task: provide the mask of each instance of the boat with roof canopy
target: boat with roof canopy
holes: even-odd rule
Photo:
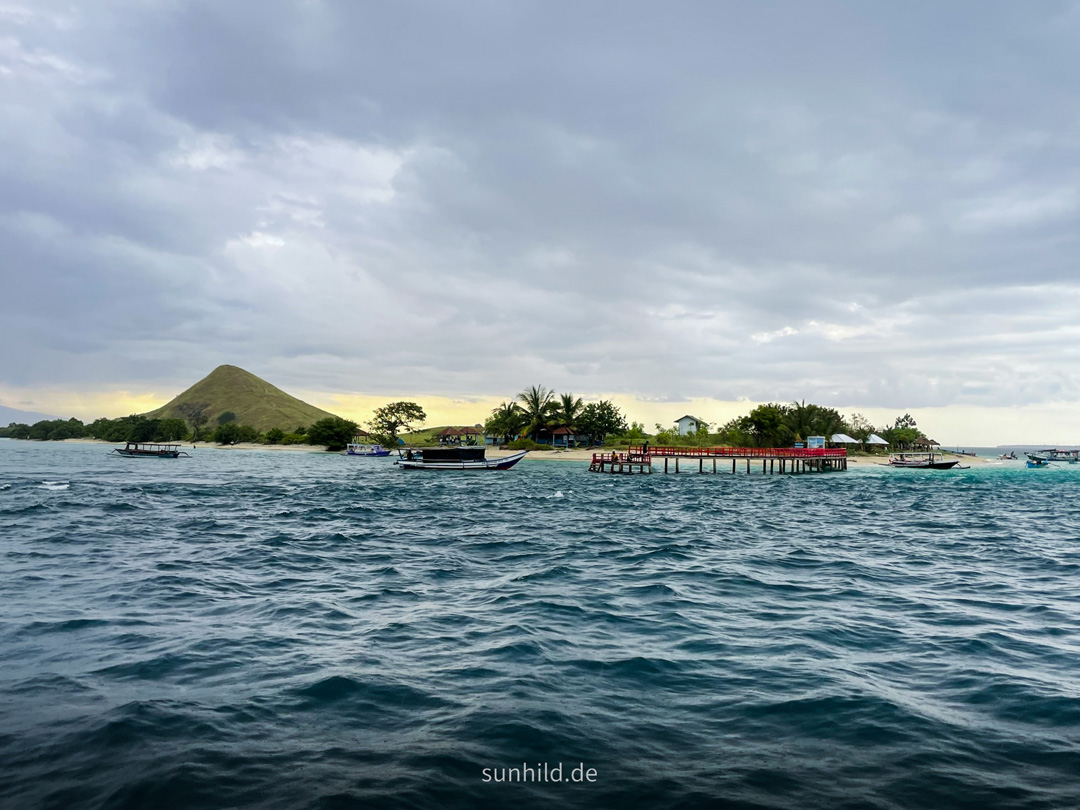
[[[893,453],[886,466],[916,469],[930,469],[941,470],[950,469],[959,464],[959,460],[945,460],[942,454],[932,451]]]
[[[379,444],[349,443],[347,446],[346,455],[352,456],[381,457],[390,456],[391,450]]]
[[[115,448],[111,452],[121,457],[130,458],[169,458],[192,457],[187,452],[180,450],[180,444],[159,444],[128,441],[123,448]]]
[[[529,451],[524,451],[498,459],[486,459],[485,446],[450,446],[452,447],[410,448],[399,448],[399,460],[394,463],[404,469],[417,470],[507,470],[519,462]]]

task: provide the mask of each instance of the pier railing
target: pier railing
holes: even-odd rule
[[[643,455],[665,457],[702,458],[764,458],[768,459],[785,458],[803,459],[808,458],[846,458],[847,451],[843,448],[757,448],[650,446],[646,451],[643,446],[629,446],[629,454],[637,456]]]

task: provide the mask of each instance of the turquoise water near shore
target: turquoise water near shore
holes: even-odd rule
[[[612,478],[586,472],[587,463],[528,461],[502,474],[402,473],[388,460],[283,452],[196,452],[193,459],[169,461],[109,459],[103,446],[0,441],[0,805],[6,808],[340,808],[403,807],[1058,808],[1080,806],[1080,475],[1075,465],[1028,471],[1017,462],[944,472],[897,470],[861,463],[846,473],[801,476],[661,475]],[[595,783],[484,782],[484,771],[523,765],[595,769]]]

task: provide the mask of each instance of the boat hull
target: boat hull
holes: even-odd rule
[[[400,460],[395,463],[403,469],[412,470],[418,470],[497,471],[510,469],[526,455],[526,451],[499,459],[489,459],[458,461],[446,461]]]
[[[150,452],[132,451],[117,449],[112,452],[122,457],[131,458],[165,458],[174,459],[183,456],[187,457],[188,454],[177,451]]]
[[[954,460],[952,461],[920,462],[890,462],[888,466],[900,468],[921,469],[930,469],[941,470],[950,469],[958,465],[960,461]]]
[[[361,457],[385,457],[391,454],[391,450],[382,450],[384,451],[362,452],[347,451],[345,455]]]

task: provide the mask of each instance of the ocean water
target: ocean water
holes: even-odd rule
[[[101,445],[0,443],[0,808],[698,808],[1068,808],[1080,805],[1080,468],[1028,470],[1014,462],[943,472],[893,470],[861,462],[845,473],[791,477],[692,474],[615,477],[588,473],[585,463],[528,460],[505,474],[401,472],[388,460],[299,453],[197,450],[193,459],[171,461],[110,459]]]

